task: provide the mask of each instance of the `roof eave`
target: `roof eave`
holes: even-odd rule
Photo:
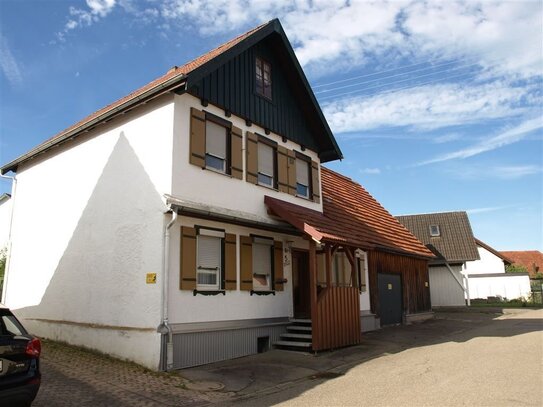
[[[170,79],[151,88],[141,94],[101,114],[89,121],[84,123],[69,131],[42,144],[28,153],[24,154],[0,168],[0,173],[3,175],[10,171],[17,172],[18,166],[22,163],[26,162],[60,144],[74,138],[83,132],[91,130],[94,127],[108,120],[121,113],[162,94],[173,90],[184,84],[186,77],[183,73],[175,76]]]

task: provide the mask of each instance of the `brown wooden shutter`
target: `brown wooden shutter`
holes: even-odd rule
[[[243,178],[242,152],[242,131],[239,127],[232,126],[231,133],[231,173],[232,177],[239,179]]]
[[[205,169],[205,154],[206,150],[205,143],[206,138],[205,113],[195,108],[191,108],[190,137],[190,163]]]
[[[247,148],[246,152],[247,170],[246,181],[254,184],[258,184],[258,140],[256,135],[252,132],[247,132]]]
[[[312,193],[314,202],[319,203],[320,203],[320,197],[321,199],[320,192],[319,171],[319,165],[317,162],[313,161],[311,162],[312,178]]]
[[[192,290],[196,289],[196,249],[196,232],[195,228],[187,227],[182,226],[181,229],[181,246],[180,250],[181,256],[180,262],[181,266],[180,275],[180,289],[185,290]]]
[[[226,290],[237,290],[236,264],[236,234],[226,234],[225,237],[225,284],[224,286]]]
[[[253,286],[252,255],[252,238],[249,236],[240,236],[240,290],[252,290]]]
[[[288,193],[292,195],[296,195],[297,188],[296,187],[297,182],[296,181],[296,157],[294,151],[290,150],[288,150]]]
[[[284,285],[283,280],[284,276],[283,267],[283,246],[282,242],[278,241],[274,241],[274,284],[275,282],[274,289],[277,291],[284,291]]]
[[[278,187],[279,191],[283,192],[288,193],[288,152],[287,148],[278,145],[277,150],[277,158],[278,180]]]

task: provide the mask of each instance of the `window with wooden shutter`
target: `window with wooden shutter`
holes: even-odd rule
[[[258,180],[258,140],[256,135],[251,132],[247,132],[247,137],[246,160],[247,169],[246,180],[251,183],[257,184]]]
[[[236,234],[225,234],[225,290],[236,290],[237,288],[236,256],[237,251],[236,248]]]
[[[181,244],[180,253],[181,257],[180,262],[181,267],[180,274],[180,289],[185,290],[192,290],[196,289],[196,229],[189,227],[181,227]]]
[[[310,163],[305,160],[300,158],[296,158],[296,195],[301,197],[308,198],[310,197]]]
[[[242,148],[242,131],[239,127],[232,126],[231,133],[231,173],[232,177],[239,179],[243,178]]]
[[[223,257],[223,240],[225,236],[225,232],[212,229],[199,228],[197,239],[197,263],[196,272],[197,288],[200,290],[218,290],[223,288],[222,281]]]
[[[312,179],[311,186],[313,201],[317,203],[320,203],[320,193],[319,166],[318,162],[312,160],[311,165],[311,169]]]
[[[273,288],[277,291],[284,291],[284,275],[283,252],[283,244],[279,241],[274,241],[274,259],[273,263],[274,267],[274,286]]]
[[[190,153],[189,162],[202,168],[205,168],[206,138],[205,124],[205,113],[195,108],[191,108],[190,135]]]
[[[252,253],[252,238],[249,236],[240,236],[240,289],[243,290],[249,291],[253,289],[253,274],[252,270],[253,266]]]
[[[206,147],[205,160],[206,168],[213,169],[222,172],[227,172],[227,146],[228,130],[227,128],[212,121],[208,120],[206,122]]]

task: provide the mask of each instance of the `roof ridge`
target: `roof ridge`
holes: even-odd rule
[[[396,217],[419,216],[430,215],[444,214],[459,213],[466,213],[467,216],[467,211],[465,210],[452,210],[450,211],[428,212],[411,214],[406,214],[394,215]]]

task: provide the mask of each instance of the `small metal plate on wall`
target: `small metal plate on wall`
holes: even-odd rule
[[[156,284],[156,273],[147,273],[146,276],[146,283],[149,284]]]

